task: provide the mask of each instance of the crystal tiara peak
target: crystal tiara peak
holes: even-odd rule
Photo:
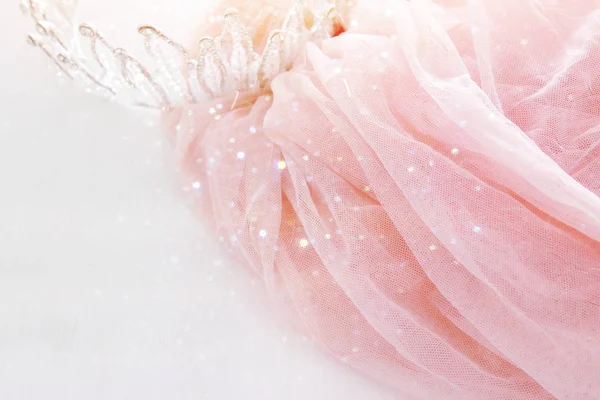
[[[255,92],[268,89],[271,81],[277,74],[290,69],[300,50],[307,41],[318,41],[341,34],[345,29],[336,5],[328,1],[323,1],[323,6],[319,7],[309,4],[310,0],[296,0],[287,13],[282,26],[269,32],[261,54],[257,51],[247,28],[242,22],[237,9],[228,9],[221,18],[223,27],[220,35],[216,37],[202,37],[195,51],[190,51],[167,36],[155,27],[147,25],[137,28],[143,39],[148,62],[142,62],[124,49],[112,46],[100,32],[87,23],[74,26],[71,16],[77,4],[72,0],[22,0],[21,5],[23,12],[31,18],[35,26],[35,32],[28,35],[28,42],[42,51],[58,68],[59,74],[71,79],[84,87],[86,91],[102,95],[120,103],[160,109],[169,109],[181,104],[201,102],[229,94]]]

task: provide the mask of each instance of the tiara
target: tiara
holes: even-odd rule
[[[256,50],[252,39],[237,10],[229,8],[220,19],[223,25],[221,33],[218,37],[203,37],[194,50],[187,49],[151,25],[138,27],[138,31],[142,38],[147,62],[143,62],[124,49],[111,45],[101,33],[90,24],[84,23],[74,27],[73,18],[77,0],[21,0],[21,9],[34,23],[35,31],[27,36],[29,43],[39,49],[57,66],[59,75],[72,79],[87,91],[101,95],[120,103],[162,109],[169,109],[180,104],[201,102],[229,94],[268,90],[271,81],[277,74],[290,69],[300,50],[307,41],[319,41],[339,34],[343,28],[343,23],[334,3],[323,0],[320,7],[315,5],[315,0],[296,0],[288,11],[281,27],[270,32],[260,55]]]

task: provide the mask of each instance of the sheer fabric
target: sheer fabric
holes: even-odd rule
[[[600,397],[600,77],[600,8],[596,1],[509,0],[399,1],[356,0],[348,20],[348,32],[317,45],[309,44],[291,71],[279,75],[272,83],[272,91],[253,98],[233,94],[208,104],[183,106],[165,115],[166,127],[197,189],[199,207],[243,260],[263,278],[271,295],[333,355],[417,399],[554,399],[589,400]]]

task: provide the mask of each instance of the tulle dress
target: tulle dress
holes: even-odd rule
[[[248,267],[263,279],[275,304],[334,356],[415,399],[470,400],[600,399],[600,69],[600,4],[593,0],[357,0],[338,4],[343,25],[328,37],[303,42],[292,63],[260,90],[251,92],[229,91],[199,102],[181,102],[163,112],[165,130],[196,188],[198,211]],[[264,4],[252,1],[224,2],[222,9],[235,5],[249,28],[256,47],[266,46],[265,32],[278,24],[289,2],[281,0],[265,11]]]

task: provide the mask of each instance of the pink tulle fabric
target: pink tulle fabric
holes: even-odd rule
[[[600,70],[600,5],[594,0],[410,0],[356,0],[348,18],[348,32],[317,45],[310,42],[292,70],[276,77],[269,92],[253,97],[233,95],[210,103],[183,107],[166,115],[167,129],[197,188],[199,207],[247,265],[263,278],[270,293],[329,353],[397,389],[405,398],[475,400],[563,399],[584,400],[600,399]]]

